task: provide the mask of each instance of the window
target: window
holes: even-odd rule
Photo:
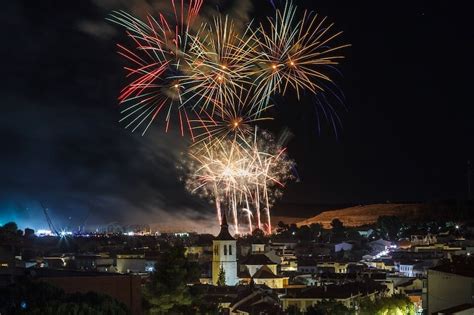
[[[229,245],[229,255],[232,255],[232,247],[233,246]]]
[[[224,245],[224,255],[227,255],[227,245]]]
[[[219,251],[218,245],[215,245],[214,249],[214,253],[217,257],[218,254],[218,250]]]

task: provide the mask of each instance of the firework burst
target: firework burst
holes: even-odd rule
[[[343,56],[337,53],[349,45],[332,45],[335,39],[340,36],[343,32],[332,33],[333,24],[328,24],[325,17],[321,18],[316,14],[304,10],[303,18],[297,17],[297,7],[290,2],[286,2],[283,11],[277,10],[274,19],[268,18],[269,28],[261,24],[255,35],[259,39],[254,58],[258,59],[256,69],[254,73],[256,77],[256,98],[261,100],[262,105],[268,103],[270,96],[275,93],[284,95],[290,87],[294,89],[299,100],[302,90],[307,90],[315,94],[325,90],[324,85],[318,82],[333,82],[327,73],[329,66],[337,65]]]

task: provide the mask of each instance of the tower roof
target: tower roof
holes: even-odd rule
[[[220,232],[214,240],[235,240],[231,235],[228,229],[228,225],[226,215],[224,210],[223,213],[221,224],[221,228]]]

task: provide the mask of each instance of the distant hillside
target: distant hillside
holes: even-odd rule
[[[345,226],[360,226],[366,224],[371,224],[376,222],[379,216],[389,216],[394,215],[403,218],[407,218],[414,219],[423,217],[429,209],[423,204],[372,204],[368,205],[357,206],[336,210],[325,211],[311,218],[301,221],[297,223],[298,226],[307,225],[314,223],[321,223],[326,228],[331,228],[330,224],[333,219],[337,218],[343,222]]]

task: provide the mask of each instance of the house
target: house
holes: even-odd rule
[[[351,251],[353,247],[353,244],[346,242],[341,242],[333,245],[334,247],[334,252],[337,253],[341,251]]]
[[[317,263],[317,266],[318,272],[323,272],[325,271],[339,273],[347,273],[348,271],[349,264],[348,262],[338,261],[321,261]]]
[[[136,274],[153,272],[155,269],[155,265],[158,259],[147,258],[144,253],[136,253],[132,254],[117,254],[116,259],[116,268],[117,272],[122,273],[134,273]]]
[[[395,264],[398,265],[398,270],[401,275],[408,277],[422,277],[426,276],[426,273],[427,269],[432,267],[435,265],[434,261],[430,260],[402,260]]]
[[[372,255],[376,255],[387,250],[388,249],[393,245],[392,242],[381,239],[377,239],[379,240],[372,241],[368,243],[368,244],[371,249],[371,253]]]
[[[300,312],[306,312],[307,308],[323,301],[330,300],[341,303],[349,309],[357,308],[359,299],[367,299],[374,300],[385,292],[386,288],[381,285],[371,281],[364,281],[366,282],[348,283],[341,285],[327,285],[312,287],[288,289],[286,294],[280,297],[284,310],[291,306],[295,306]]]
[[[275,273],[266,265],[264,265],[253,274],[252,278],[255,283],[255,284],[264,285],[269,286],[267,287],[278,289],[283,288],[288,285],[288,283],[289,277],[286,277],[280,276]]]
[[[297,243],[292,240],[283,240],[278,242],[270,243],[267,246],[269,252],[273,252],[275,254],[268,256],[275,262],[274,255],[279,256],[280,257],[279,261],[280,265],[282,271],[297,271],[297,261],[295,253],[295,248],[297,247]]]
[[[255,253],[243,258],[240,267],[239,277],[242,283],[250,282],[248,277],[247,279],[247,275],[254,280],[256,284],[262,284],[266,285],[271,288],[282,288],[288,284],[288,277],[278,276],[277,265],[264,254],[260,253]]]
[[[300,273],[309,273],[313,274],[317,272],[317,263],[316,259],[300,258],[298,258],[297,263],[297,271]]]
[[[419,262],[420,261],[410,260],[403,260],[399,262],[398,263],[398,270],[401,275],[408,277],[414,277],[414,271],[413,271],[415,267]]]
[[[382,259],[375,259],[377,260],[368,261],[364,263],[370,268],[374,269],[390,271],[394,271],[396,268],[392,260]]]
[[[360,229],[357,231],[359,234],[361,236],[365,238],[369,238],[374,232],[374,230],[370,228],[366,228],[368,229]]]
[[[229,314],[234,315],[251,315],[255,314],[264,315],[278,315],[283,313],[277,296],[272,291],[265,287],[256,285],[252,282],[249,286],[244,287],[238,291],[238,296],[229,304]]]
[[[125,304],[130,310],[131,314],[142,314],[141,280],[140,277],[133,275],[127,275],[111,273],[104,273],[93,271],[77,271],[73,270],[41,268],[30,268],[25,270],[33,279],[49,283],[62,289],[67,293],[76,293],[74,292],[86,293],[90,291],[108,295]]]
[[[437,312],[464,304],[474,304],[474,259],[468,257],[464,259],[457,259],[447,263],[428,269],[427,276],[427,294],[428,314],[436,314]]]
[[[261,267],[266,266],[275,274],[277,274],[277,264],[272,261],[269,257],[262,253],[256,253],[243,258],[240,264],[241,266],[241,270],[247,269],[251,277],[255,276],[254,275]]]
[[[411,239],[410,237],[412,247],[413,246],[424,245],[429,245],[436,244],[437,242],[437,236],[429,233],[428,234],[422,235],[411,235]]]

